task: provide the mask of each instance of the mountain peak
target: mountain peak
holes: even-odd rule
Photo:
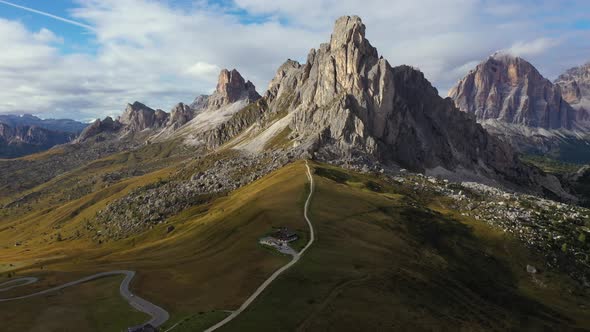
[[[489,56],[488,60],[493,59],[499,61],[513,61],[517,59],[521,59],[521,58],[508,52],[500,50],[495,52]]]
[[[242,88],[246,83],[244,79],[239,72],[235,68],[230,71],[227,69],[222,69],[219,75],[218,81],[216,89],[216,92],[223,94],[227,94],[227,95],[231,94],[232,90],[238,90]]]
[[[365,32],[366,28],[360,17],[356,16],[342,16],[336,20],[330,42],[330,46],[331,50],[335,51],[339,49],[358,50],[362,54],[377,57],[377,51],[365,37]]]
[[[409,66],[391,67],[365,37],[365,27],[360,18],[347,16],[338,19],[329,43],[322,44],[318,49],[312,49],[304,65],[289,60],[279,68],[269,88],[267,102],[270,112],[287,109],[291,110],[289,127],[299,149],[306,150],[320,160],[336,160],[343,163],[369,163],[373,159],[385,164],[396,164],[412,170],[435,172],[441,174],[459,169],[472,170],[475,178],[489,171],[490,177],[498,176],[490,170],[497,170],[498,174],[517,177],[527,172],[524,166],[518,163],[513,152],[508,145],[490,136],[469,116],[456,109],[451,101],[442,99],[421,72]]]
[[[534,66],[525,59],[503,52],[496,52],[478,65],[475,69],[471,71],[454,87],[450,90],[449,95],[461,110],[469,113],[473,113],[479,121],[492,120],[498,120],[505,123],[550,129],[571,128],[576,117],[575,112],[563,99],[559,88],[554,86],[551,82],[542,76]]]
[[[354,39],[361,41],[365,39],[365,30],[366,28],[362,21],[360,17],[356,16],[342,16],[336,20],[330,43],[332,47],[336,47],[349,44],[350,41]]]
[[[565,100],[569,103],[576,109],[583,110],[580,114],[584,118],[586,111],[590,111],[590,62],[582,66],[570,68],[566,72],[562,74],[555,80],[555,84],[559,85]]]
[[[215,92],[210,97],[202,96],[192,104],[196,106],[196,107],[217,108],[242,100],[255,101],[262,97],[257,92],[253,83],[245,80],[239,72],[235,69],[230,70],[226,69],[222,69],[219,75],[218,81]]]

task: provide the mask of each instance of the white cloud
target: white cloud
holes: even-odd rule
[[[531,41],[526,42],[520,41],[515,43],[508,49],[506,51],[511,54],[517,56],[524,57],[533,56],[545,53],[550,49],[555,47],[559,45],[559,41],[555,39],[547,38],[539,38]]]
[[[59,49],[62,39],[58,32],[45,29],[30,32],[20,22],[0,19],[0,43],[4,46],[0,56],[0,112],[31,112],[74,117],[80,119],[119,113],[126,102],[140,100],[153,107],[167,109],[180,101],[190,102],[196,95],[212,90],[220,68],[237,68],[246,79],[254,82],[262,94],[278,66],[289,58],[305,61],[309,49],[329,40],[333,22],[339,15],[359,14],[367,26],[367,36],[392,65],[407,64],[420,68],[442,94],[476,63],[498,49],[504,49],[530,58],[534,64],[552,75],[570,65],[587,61],[590,36],[586,33],[541,29],[539,22],[545,19],[555,25],[567,18],[567,10],[580,10],[585,6],[583,1],[572,0],[560,11],[554,9],[561,1],[551,0],[537,1],[449,0],[442,3],[438,0],[366,0],[362,2],[355,0],[236,0],[229,8],[209,4],[205,1],[195,1],[190,8],[177,6],[177,2],[149,0],[77,0],[77,7],[71,10],[73,20],[90,28],[79,33],[91,33],[97,50],[90,54],[63,54]],[[262,20],[246,23],[236,12],[249,14]],[[556,36],[568,53],[555,56]],[[512,15],[518,6],[527,8],[527,15]],[[547,13],[556,13],[556,17],[541,17]],[[66,45],[72,50],[77,45]]]
[[[197,62],[189,67],[187,70],[187,73],[198,77],[216,77],[216,75],[220,72],[220,68],[217,65],[211,64],[204,62]]]
[[[60,43],[60,44],[64,42],[64,39],[55,35],[53,32],[45,28],[42,28],[41,30],[36,33],[33,34],[33,39],[34,39],[39,42],[44,43]]]

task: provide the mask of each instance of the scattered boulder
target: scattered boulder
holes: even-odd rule
[[[527,272],[531,274],[535,274],[537,273],[537,269],[533,266],[531,265],[527,265],[526,268]]]

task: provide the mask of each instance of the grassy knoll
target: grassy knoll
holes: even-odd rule
[[[94,331],[98,332],[111,331],[124,331],[128,327],[134,324],[139,324],[147,320],[148,316],[133,309],[119,294],[119,285],[124,276],[116,276],[97,280],[62,290],[52,294],[29,299],[10,302],[0,303],[0,320],[3,331],[32,331],[55,332],[80,331]]]
[[[526,264],[542,266],[536,257],[515,240],[476,221],[459,218],[454,212],[445,210],[444,200],[425,197],[419,202],[404,195],[404,187],[392,187],[376,179],[326,166],[320,166],[315,168],[317,189],[311,207],[311,215],[317,234],[317,240],[301,261],[269,287],[249,310],[226,326],[222,331],[373,331],[390,330],[403,331],[546,330],[559,330],[590,327],[590,319],[582,305],[588,305],[588,298],[575,295],[570,279],[547,272],[533,277],[525,272]]]

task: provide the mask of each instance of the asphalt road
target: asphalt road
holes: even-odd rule
[[[264,291],[278,276],[295,264],[309,247],[311,246],[315,239],[315,235],[313,226],[308,216],[309,205],[310,203],[314,188],[314,183],[310,168],[306,160],[307,175],[310,182],[310,192],[304,206],[304,217],[310,229],[310,239],[306,246],[298,253],[294,255],[291,261],[276,271],[261,285],[258,288],[237,310],[223,320],[204,331],[206,332],[212,332],[223,326],[234,319],[240,314]]]
[[[157,328],[169,319],[169,313],[162,308],[140,297],[133,295],[129,289],[130,284],[135,275],[135,271],[123,270],[112,271],[99,273],[55,287],[31,294],[12,298],[0,299],[0,302],[4,302],[25,299],[53,292],[100,278],[116,275],[125,275],[125,278],[120,285],[120,293],[128,302],[134,308],[151,316],[150,320],[141,325],[136,326],[131,328],[144,326],[149,324]],[[290,262],[273,273],[237,310],[220,322],[209,328],[204,332],[211,332],[223,326],[234,319],[246,309],[277,277],[296,263],[304,253],[311,246],[315,239],[315,235],[313,227],[308,215],[309,206],[314,189],[314,182],[310,167],[306,160],[307,176],[310,182],[310,191],[304,206],[304,217],[310,229],[310,239],[306,246],[298,253],[294,254]],[[0,292],[19,287],[31,284],[39,280],[33,277],[26,277],[12,280],[0,284],[0,287],[10,285],[4,288],[0,288]]]
[[[126,275],[120,286],[120,293],[122,297],[126,299],[128,303],[136,309],[151,316],[151,319],[143,324],[136,326],[139,327],[149,324],[155,327],[160,326],[169,319],[169,313],[162,308],[140,297],[133,295],[129,289],[130,284],[135,275],[135,271],[123,270],[112,271],[99,273],[74,281],[58,286],[28,295],[4,299],[0,299],[0,302],[4,302],[25,299],[53,292],[69,287],[77,285],[97,279],[115,275]],[[0,289],[1,292],[10,289],[27,285],[39,280],[33,277],[15,279],[1,284],[0,286],[17,283],[23,281],[25,282],[20,284]]]
[[[32,277],[25,277],[21,278],[15,279],[2,283],[0,283],[0,287],[4,286],[3,288],[0,288],[0,292],[11,290],[11,289],[27,285],[34,283],[38,281],[38,278]],[[11,286],[6,286],[7,285],[13,285]]]

